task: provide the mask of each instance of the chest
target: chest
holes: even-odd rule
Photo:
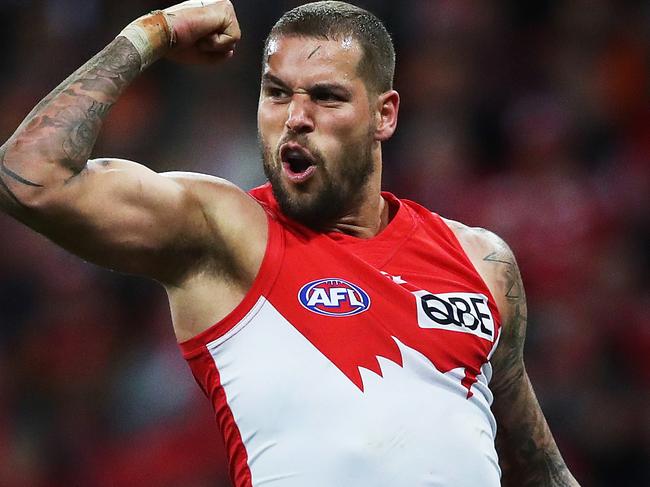
[[[461,379],[469,394],[483,364],[487,362],[499,334],[498,313],[483,282],[464,256],[455,249],[446,250],[416,238],[401,242],[398,248],[385,247],[381,255],[371,246],[369,252],[361,246],[345,246],[326,238],[307,242],[288,236],[278,276],[268,299],[283,317],[317,350],[336,366],[346,378],[363,391],[364,386],[360,368],[383,374],[377,358],[381,357],[401,366],[403,361],[402,345],[423,355],[440,372],[445,373],[455,369],[464,369],[465,375]]]

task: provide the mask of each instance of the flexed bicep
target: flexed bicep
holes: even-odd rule
[[[193,255],[192,262],[200,262],[196,257],[203,247],[211,247],[212,240],[219,232],[209,231],[201,188],[207,186],[226,199],[234,192],[215,178],[188,177],[176,178],[158,174],[138,164],[122,160],[88,160],[107,114],[123,92],[142,70],[162,56],[195,46],[205,35],[228,34],[230,39],[217,54],[227,58],[240,33],[232,5],[224,0],[188,5],[148,14],[131,23],[105,48],[71,75],[34,107],[14,133],[0,148],[0,209],[80,256],[111,268],[148,275],[166,281],[172,278],[177,268],[184,268],[183,259]],[[243,199],[241,193],[235,192],[235,199]]]
[[[91,160],[80,174],[64,183],[57,191],[46,192],[20,211],[18,218],[66,249],[87,260],[116,270],[145,275],[167,282],[183,269],[185,256],[195,256],[205,248],[217,244],[213,240],[218,238],[208,227],[200,198],[187,181],[158,174],[142,165],[130,161],[115,159]],[[194,184],[209,184],[215,187],[215,198],[219,197],[219,187],[225,184],[216,178],[198,176],[199,182]]]

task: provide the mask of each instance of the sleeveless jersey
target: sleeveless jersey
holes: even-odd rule
[[[337,233],[317,233],[281,215],[268,184],[250,191],[268,213],[269,231],[267,248],[259,273],[245,298],[225,319],[180,346],[199,385],[211,401],[229,454],[230,474],[236,487],[264,486],[277,487],[411,487],[422,486],[455,487],[500,486],[500,471],[494,444],[496,425],[490,407],[493,398],[488,386],[491,375],[489,359],[499,341],[500,321],[493,297],[444,220],[415,203],[382,193],[395,215],[384,230],[370,240]]]

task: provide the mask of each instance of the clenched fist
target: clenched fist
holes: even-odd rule
[[[229,0],[189,0],[163,10],[173,32],[173,47],[166,56],[177,61],[191,63],[202,63],[218,61],[230,57],[234,54],[235,45],[242,36],[233,6]]]
[[[241,35],[240,29],[233,6],[229,0],[189,0],[160,11],[156,11],[139,18],[127,26],[120,34],[132,43],[140,55],[142,70],[161,57],[166,57],[183,63],[212,63],[231,57],[234,53],[235,46]]]

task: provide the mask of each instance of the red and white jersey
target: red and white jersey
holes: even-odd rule
[[[494,299],[443,219],[414,203],[383,192],[383,196],[396,212],[386,229],[372,239],[361,239],[338,233],[316,233],[282,216],[268,185],[250,191],[269,214],[269,237],[266,253],[257,278],[243,301],[225,319],[180,346],[199,384],[212,402],[229,454],[231,476],[236,487],[260,486],[303,487],[385,486],[490,487],[500,485],[500,471],[494,444],[496,425],[490,407],[493,398],[488,386],[491,375],[489,360],[499,339],[500,321]]]

